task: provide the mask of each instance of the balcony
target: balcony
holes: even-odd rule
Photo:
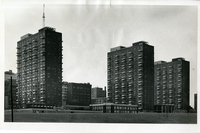
[[[32,42],[37,42],[37,40],[33,39]]]
[[[122,104],[126,104],[126,101],[122,101]]]
[[[42,99],[40,101],[42,102],[46,100]]]
[[[138,63],[139,68],[141,65],[142,67],[142,63]]]
[[[44,90],[40,90],[40,93],[43,94],[46,92]]]
[[[123,88],[125,88],[125,85],[120,86]]]
[[[141,48],[139,48],[138,51],[141,52],[144,50]]]
[[[42,96],[39,98],[44,99],[45,99],[45,96]]]
[[[36,51],[39,49],[36,47],[35,47],[31,50]]]
[[[122,99],[123,99],[127,96],[125,94],[122,94]]]
[[[115,93],[119,93],[118,89],[117,91],[116,89]]]
[[[43,39],[46,37],[44,36],[39,37],[42,39]]]
[[[115,100],[118,100],[119,98],[120,97],[115,97]]]
[[[132,89],[127,90],[130,92],[131,92],[134,90]]]
[[[126,61],[127,60],[122,60],[122,63],[125,63]]]
[[[131,82],[128,86],[128,87],[132,87],[132,86]]]
[[[138,90],[141,91],[143,90],[142,87],[139,87]]]
[[[142,104],[142,100],[138,100],[138,104],[142,105],[140,104]]]

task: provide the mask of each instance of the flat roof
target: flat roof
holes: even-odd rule
[[[121,104],[107,103],[103,103],[101,104],[90,104],[90,106],[99,106],[108,105],[121,106],[125,106],[138,107],[138,105],[131,105],[125,104]]]

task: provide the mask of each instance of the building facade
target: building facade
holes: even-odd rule
[[[136,105],[118,104],[108,103],[105,103],[101,104],[92,104],[90,105],[90,109],[93,111],[97,111],[103,113],[138,113],[138,106]]]
[[[12,70],[8,70],[10,71],[5,71],[5,75],[3,76],[5,76],[5,80],[10,80],[11,79],[11,75],[13,80],[17,80],[17,74],[12,72]]]
[[[87,83],[75,83],[63,82],[62,87],[62,106],[69,105],[85,106],[89,106],[91,103],[91,84]]]
[[[91,104],[99,104],[106,103],[107,102],[107,98],[105,97],[99,97],[101,98],[97,98],[91,99]]]
[[[189,91],[190,71],[189,62],[187,61],[183,58],[176,58],[169,62],[161,61],[155,62],[154,71],[154,86],[155,84],[154,91],[154,100],[155,110],[158,112],[163,112],[164,108],[164,106],[169,105],[171,106],[171,111],[179,112],[180,111],[187,111],[189,108]]]
[[[23,108],[32,107],[46,107],[61,106],[62,100],[61,93],[62,95],[62,38],[62,34],[58,32],[53,28],[48,27],[44,27],[37,32],[39,33],[33,34],[29,34],[22,36],[20,41],[18,41],[17,46],[17,85],[18,83],[17,92],[17,104]]]
[[[106,97],[106,87],[103,91],[103,88],[97,87],[95,87],[91,89],[91,104],[99,104],[106,103],[107,98]]]
[[[95,87],[91,89],[91,99],[101,98],[102,97],[106,97],[106,90],[102,90],[104,89],[99,87]]]
[[[140,112],[141,111],[153,111],[154,93],[154,47],[143,41],[133,43],[131,47],[125,48],[127,47],[118,46],[120,47],[112,48],[111,50],[108,54],[107,67],[108,97],[108,102],[111,103],[118,104],[122,104],[137,105]]]
[[[197,94],[198,93],[194,94],[194,108],[197,112]]]
[[[5,80],[4,84],[5,82],[4,86],[5,84],[4,93],[4,109],[11,109],[11,104],[12,106],[11,101],[11,75],[12,77],[12,98],[13,108],[17,108],[16,103],[16,93],[17,83],[16,85],[17,74],[12,72],[12,70],[8,70],[10,71],[6,71],[4,77],[5,75]]]

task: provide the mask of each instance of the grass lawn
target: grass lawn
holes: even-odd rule
[[[110,113],[14,113],[14,122],[52,122],[73,123],[162,123],[169,123],[174,124],[172,123],[192,124],[196,124],[197,122],[197,113],[173,113],[166,115],[168,114],[156,113],[140,113],[136,114]],[[6,122],[10,122],[11,120],[11,116],[8,112],[7,114],[6,112],[4,120]]]

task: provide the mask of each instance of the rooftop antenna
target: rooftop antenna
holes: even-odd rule
[[[45,4],[43,4],[43,18],[42,16],[43,20],[43,27],[45,27]]]

